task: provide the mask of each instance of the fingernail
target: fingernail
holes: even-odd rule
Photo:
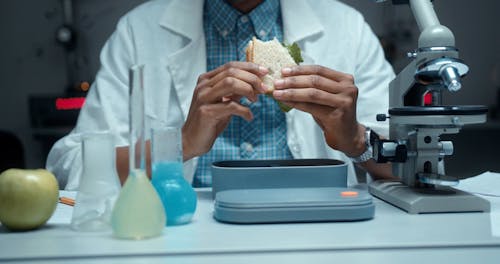
[[[275,98],[281,97],[284,93],[284,91],[280,90],[275,90],[273,93],[273,97],[277,97]]]
[[[260,66],[259,67],[259,71],[264,74],[267,74],[269,71],[266,67]]]
[[[284,81],[283,79],[277,79],[279,80],[275,80],[274,83],[275,87],[279,87],[278,88],[283,86],[285,82]]]
[[[290,74],[292,71],[292,69],[288,67],[284,68],[282,70],[283,75],[284,74]]]

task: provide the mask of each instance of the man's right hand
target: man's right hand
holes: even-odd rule
[[[263,85],[261,78],[269,72],[266,68],[250,62],[230,62],[209,72],[200,75],[193,96],[187,119],[182,129],[183,139],[183,146],[184,160],[188,160],[196,156],[202,155],[210,150],[219,134],[225,129],[229,122],[232,115],[240,116],[248,121],[252,120],[253,116],[249,108],[240,104],[239,101],[243,96],[255,103],[258,93],[265,93],[268,88]]]

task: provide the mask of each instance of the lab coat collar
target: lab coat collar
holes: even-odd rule
[[[177,33],[191,40],[196,39],[203,31],[203,12],[204,0],[172,0],[165,6],[165,10],[163,14],[160,18],[159,24],[164,27]]]
[[[323,26],[318,19],[317,16],[311,8],[309,1],[299,0],[281,0],[281,7],[283,23],[284,35],[284,43],[290,43],[297,42],[304,39],[309,37],[320,33],[324,30]],[[296,18],[300,17],[300,19]]]

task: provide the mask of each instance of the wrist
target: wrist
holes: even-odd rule
[[[366,141],[366,132],[367,128],[360,124],[358,124],[358,128],[354,139],[352,144],[353,148],[348,152],[344,153],[349,157],[355,157],[359,156],[365,152],[367,148]]]
[[[190,153],[189,147],[186,147],[186,143],[183,142],[183,160],[184,162],[189,160],[195,157],[196,155],[191,152]]]
[[[371,159],[373,156],[373,149],[370,143],[370,136],[371,132],[370,128],[360,125],[361,128],[357,138],[358,138],[355,144],[357,151],[352,155],[348,155],[352,162],[358,163],[362,163],[367,161]]]
[[[185,134],[183,130],[182,132],[182,141],[183,157],[183,161],[187,161],[191,159],[197,155],[192,154],[192,149],[190,146],[189,137],[185,136]]]

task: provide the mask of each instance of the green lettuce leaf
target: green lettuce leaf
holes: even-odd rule
[[[292,107],[291,107],[277,100],[275,100],[280,108],[283,112],[288,112],[292,109],[294,108]]]
[[[293,59],[294,59],[295,63],[299,64],[304,61],[301,55],[301,50],[297,43],[295,42],[290,45],[284,44],[283,42],[283,46],[286,47],[289,53]]]
[[[282,43],[282,45],[286,48],[293,59],[294,59],[295,63],[299,64],[304,61],[301,55],[301,50],[297,43],[295,42],[290,45],[289,45]],[[283,112],[288,112],[292,109],[294,109],[292,107],[288,106],[281,102],[275,99],[275,100],[280,108]],[[270,94],[268,95],[272,97],[272,95]]]
[[[294,108],[289,106],[288,106],[281,102],[275,99],[272,95],[272,93],[267,93],[266,95],[274,99],[274,100],[278,105],[281,110],[281,111],[285,112],[289,112],[289,111]]]

